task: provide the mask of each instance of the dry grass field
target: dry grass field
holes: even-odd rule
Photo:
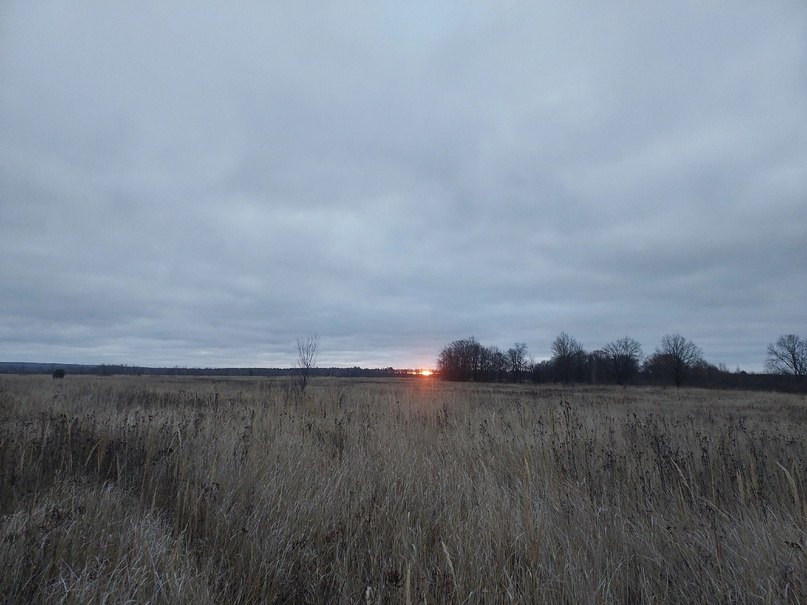
[[[0,377],[0,603],[662,603],[804,603],[807,599],[807,404],[804,396],[720,391],[449,384],[422,378],[405,381],[315,380],[302,396],[285,382],[267,379],[101,378],[70,376],[61,381],[43,377]]]

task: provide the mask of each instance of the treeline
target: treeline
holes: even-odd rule
[[[705,360],[701,349],[679,334],[665,335],[652,353],[645,355],[640,344],[628,336],[605,344],[602,348],[588,351],[574,338],[564,332],[554,340],[551,347],[552,358],[536,362],[529,354],[526,343],[520,342],[505,350],[481,344],[473,337],[452,342],[440,351],[435,365],[438,377],[452,381],[558,383],[568,384],[665,385],[796,391],[807,389],[804,368],[798,360],[807,357],[807,344],[793,335],[782,337],[768,348],[767,373],[760,374],[729,370],[724,364],[715,365]],[[795,364],[777,365],[774,361],[782,358],[782,341],[791,342],[794,337],[801,343],[795,350]],[[798,371],[789,371],[792,366]]]
[[[177,367],[150,367],[119,364],[71,364],[16,362],[0,362],[0,374],[51,374],[57,370],[64,370],[67,375],[73,374],[107,376],[128,375],[139,376],[143,375],[237,377],[272,377],[295,376],[300,372],[300,368],[199,368]],[[417,369],[376,368],[363,368],[355,366],[346,368],[333,367],[329,368],[310,368],[309,376],[326,377],[348,377],[387,378],[410,377],[418,375]]]

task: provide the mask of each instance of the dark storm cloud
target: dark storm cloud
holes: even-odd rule
[[[9,2],[3,10],[0,40],[0,248],[0,334],[4,358],[203,365],[289,365],[297,336],[320,333],[325,364],[429,365],[443,343],[469,335],[502,347],[524,339],[537,357],[547,356],[552,337],[566,329],[591,349],[629,333],[651,350],[662,334],[678,331],[702,345],[709,360],[760,368],[766,344],[785,332],[804,332],[807,294],[807,64],[807,10],[798,2],[765,4],[716,2],[682,4],[510,3],[497,7],[468,3],[325,3],[317,7],[246,2],[202,8],[192,4],[147,2],[131,7],[115,3]]]

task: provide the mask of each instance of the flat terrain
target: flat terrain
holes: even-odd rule
[[[0,377],[0,602],[307,603],[586,603],[807,602],[807,401],[803,395],[675,389],[563,388],[504,385],[447,384],[425,378],[404,380],[315,380],[302,394],[287,381],[268,379]]]

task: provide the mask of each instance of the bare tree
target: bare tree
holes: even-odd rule
[[[517,343],[505,353],[496,347],[487,347],[480,343],[473,337],[452,342],[441,350],[436,363],[437,373],[442,379],[456,381],[504,381],[508,375],[513,381],[522,381],[526,369],[527,355],[527,345],[523,343]]]
[[[512,348],[508,349],[506,355],[509,367],[510,367],[512,379],[515,382],[521,382],[527,359],[527,344],[522,342],[520,343],[516,342]]]
[[[768,346],[767,351],[768,357],[765,363],[766,370],[773,373],[802,377],[807,376],[807,341],[794,334],[781,335],[776,342]]]
[[[303,339],[297,338],[297,366],[299,370],[298,374],[300,390],[305,391],[311,371],[315,367],[318,354],[319,342],[319,338],[317,334],[307,337]]]
[[[506,354],[494,346],[490,348],[491,368],[491,379],[497,382],[503,382],[506,376],[509,364]]]
[[[609,376],[609,369],[610,361],[604,350],[595,350],[585,354],[585,362],[587,369],[588,379],[591,384],[597,384],[605,379]]]
[[[625,337],[606,344],[603,350],[609,360],[617,382],[621,385],[626,384],[637,372],[643,355],[641,345],[635,340],[626,336]]]
[[[485,357],[489,357],[487,348],[482,345],[473,337],[455,341],[443,348],[438,357],[437,368],[440,377],[447,380],[462,381],[476,381],[484,379],[484,366],[487,362]]]
[[[651,366],[671,376],[676,386],[680,387],[688,372],[695,366],[703,362],[702,352],[700,348],[679,334],[664,335],[650,362]]]
[[[582,369],[585,361],[585,352],[581,344],[575,339],[563,331],[553,342],[552,347],[553,356],[552,363],[557,377],[562,383],[567,383],[579,378]]]

